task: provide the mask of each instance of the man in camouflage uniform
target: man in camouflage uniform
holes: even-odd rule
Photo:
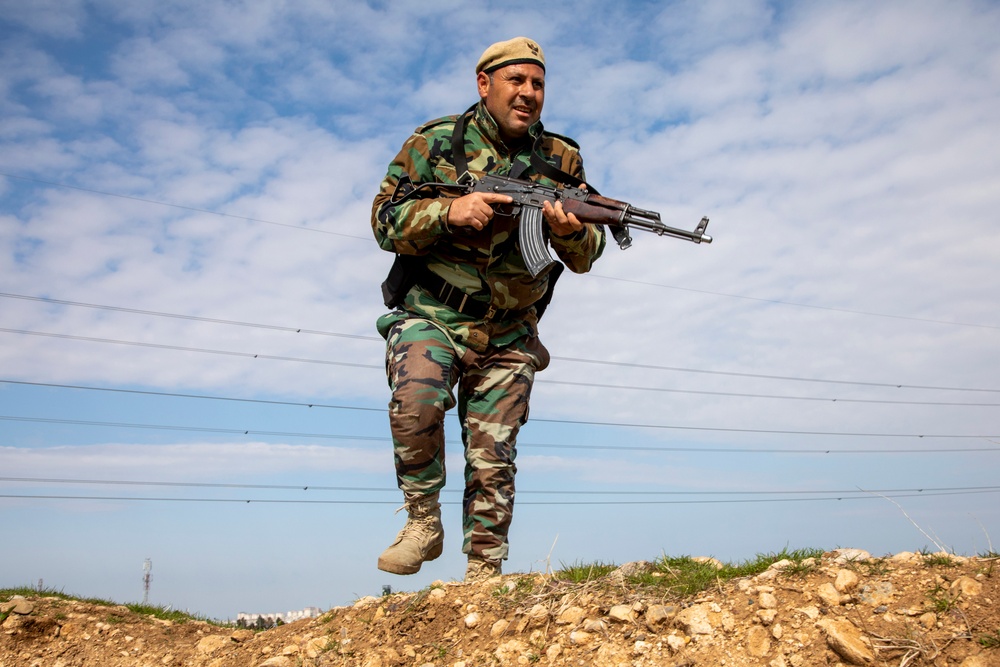
[[[421,190],[399,204],[397,186],[406,192],[422,183],[455,183],[462,174],[456,173],[456,160],[477,177],[487,172],[537,181],[549,186],[562,185],[539,173],[530,158],[533,151],[556,169],[583,182],[584,172],[578,147],[572,140],[544,132],[540,120],[544,97],[545,56],[534,41],[521,37],[489,46],[475,68],[480,102],[464,115],[440,118],[417,129],[393,160],[373,204],[372,227],[381,248],[409,261],[410,278],[393,304],[397,309],[379,318],[376,328],[387,341],[386,370],[392,393],[389,410],[398,486],[402,490],[409,519],[395,541],[378,559],[380,570],[409,575],[442,553],[439,493],[445,483],[444,414],[457,404],[466,458],[463,507],[464,551],[468,556],[467,582],[499,574],[508,553],[508,533],[514,501],[515,439],[528,417],[528,400],[535,373],[549,365],[549,355],[536,334],[541,301],[554,281],[551,269],[532,278],[522,259],[517,236],[518,220],[493,210],[512,199],[496,193],[474,193],[458,197],[444,189]],[[565,265],[577,273],[587,272],[605,246],[603,228],[583,223],[557,205],[544,204],[548,242]],[[457,135],[463,145],[452,146]]]

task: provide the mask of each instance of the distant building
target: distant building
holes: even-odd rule
[[[272,613],[248,613],[242,612],[238,613],[236,623],[237,627],[262,629],[274,627],[278,625],[320,616],[322,612],[318,607],[307,607],[302,610]]]

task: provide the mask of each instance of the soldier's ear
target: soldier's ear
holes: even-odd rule
[[[479,72],[477,75],[477,87],[481,99],[485,99],[489,91],[491,83],[492,83],[490,75],[484,72]]]

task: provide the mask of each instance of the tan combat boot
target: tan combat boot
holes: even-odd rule
[[[418,572],[423,562],[437,559],[442,554],[444,533],[440,517],[439,495],[435,493],[412,500],[407,500],[405,506],[408,512],[408,521],[398,534],[394,543],[382,553],[378,560],[378,569],[391,573],[404,575]]]
[[[467,569],[464,580],[465,583],[472,583],[486,580],[501,574],[501,562],[497,561],[491,561],[475,555],[469,555]]]

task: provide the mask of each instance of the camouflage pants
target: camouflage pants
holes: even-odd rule
[[[528,404],[535,371],[547,365],[548,354],[535,337],[522,346],[516,344],[479,353],[456,343],[443,329],[421,318],[409,317],[395,322],[387,333],[386,370],[392,393],[389,410],[398,485],[407,500],[442,490],[445,484],[445,444],[444,419],[446,411],[457,405],[465,452],[465,488],[463,500],[463,552],[496,561],[508,558],[508,536],[513,508],[517,432],[528,419]]]

